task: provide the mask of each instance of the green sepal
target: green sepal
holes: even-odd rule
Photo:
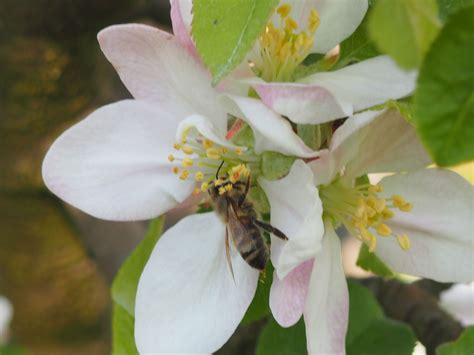
[[[268,151],[261,154],[261,165],[262,173],[263,177],[269,180],[276,180],[286,176],[289,172],[293,164],[297,157],[292,156],[288,156],[277,152]]]

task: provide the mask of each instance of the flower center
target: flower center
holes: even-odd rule
[[[181,180],[187,180],[192,178],[200,185],[194,189],[193,194],[198,194],[202,192],[207,192],[211,183],[216,187],[221,186],[218,193],[222,194],[232,189],[234,183],[251,175],[259,175],[260,171],[260,159],[249,149],[239,147],[231,148],[218,144],[204,137],[198,133],[193,134],[188,130],[183,133],[180,143],[175,143],[173,147],[177,153],[168,155],[168,161],[177,163],[172,168],[173,173],[177,175]]]
[[[377,243],[377,239],[376,235],[380,237],[395,237],[403,250],[409,250],[411,243],[407,234],[394,235],[390,227],[384,222],[394,217],[393,209],[398,209],[403,212],[408,212],[412,209],[412,205],[399,195],[393,195],[389,198],[383,198],[378,195],[384,189],[379,185],[366,184],[353,187],[348,187],[339,179],[328,185],[320,187],[320,196],[323,204],[323,208],[325,216],[331,218],[335,225],[344,225],[347,230],[353,235],[368,245],[370,253],[374,251]]]
[[[297,33],[298,23],[289,15],[292,7],[288,4],[284,4],[277,8],[277,12],[280,18],[280,24],[278,28],[270,20],[259,40],[261,62],[255,64],[260,76],[267,81],[291,81],[294,72],[297,66],[302,63],[309,53],[313,45],[314,35],[320,23],[318,12],[314,9],[311,10],[309,15],[307,29]]]

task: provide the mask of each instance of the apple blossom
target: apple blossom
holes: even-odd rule
[[[238,97],[239,108],[246,113],[242,118],[254,129],[255,148],[235,146],[226,139],[228,114],[217,98],[221,93],[210,85],[210,77],[188,43],[182,41],[179,32],[176,37],[149,26],[131,24],[112,26],[100,32],[98,38],[102,49],[135,99],[121,101],[101,107],[62,134],[49,149],[43,164],[43,177],[48,188],[66,202],[98,218],[126,221],[153,218],[171,209],[193,201],[192,195],[200,195],[216,178],[216,172],[221,164],[222,171],[237,174],[237,180],[246,172],[257,178],[260,172],[260,153],[267,150],[308,158],[316,156],[292,130],[291,125],[256,99]],[[221,347],[239,324],[256,291],[259,273],[248,265],[232,247],[231,259],[235,281],[228,267],[224,248],[225,226],[213,212],[186,217],[165,233],[157,244],[141,276],[136,297],[135,323],[135,337],[138,349],[143,353],[180,352],[196,352],[210,353]]]
[[[276,112],[299,124],[320,124],[352,115],[357,112],[393,99],[401,98],[410,94],[415,87],[416,71],[407,72],[401,69],[387,56],[378,56],[331,72],[320,68],[317,72],[302,78],[295,77],[295,71],[310,53],[327,54],[355,31],[364,17],[368,8],[368,0],[340,0],[334,1],[312,0],[286,0],[282,1],[257,42],[246,58],[246,63],[242,63],[230,76],[225,86],[232,87],[237,82],[252,86],[264,104]],[[187,45],[192,46],[192,40],[189,34],[192,20],[191,1],[175,1],[171,1],[174,15],[173,28],[180,33]],[[249,65],[255,74],[249,71]]]
[[[271,222],[290,237],[285,245],[273,237],[271,255],[275,271],[270,297],[270,305],[275,319],[283,326],[292,326],[304,314],[309,353],[345,353],[344,343],[348,313],[348,293],[341,262],[340,243],[334,229],[342,225],[355,237],[362,241],[395,271],[442,281],[468,282],[474,279],[472,232],[473,226],[471,215],[474,192],[472,185],[455,173],[447,170],[425,167],[430,161],[415,134],[413,127],[402,118],[396,110],[383,111],[367,111],[349,118],[335,132],[327,150],[306,165],[301,161],[296,161],[287,177],[277,181],[270,181],[260,178],[261,186],[268,195],[271,208]],[[308,180],[317,186],[311,197],[322,205],[322,216],[313,232],[295,238],[284,218],[291,215],[295,201],[291,204],[283,199],[274,197],[273,192],[285,189],[287,195],[300,200],[297,190],[302,186],[309,188]],[[400,172],[383,178],[377,186],[369,183],[356,184],[356,178],[375,172]],[[312,253],[306,249],[314,245]]]

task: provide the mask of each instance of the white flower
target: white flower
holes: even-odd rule
[[[209,74],[193,53],[193,49],[179,38],[151,27],[142,25],[121,25],[109,27],[98,34],[98,38],[102,49],[135,99],[117,102],[100,108],[62,134],[51,147],[43,163],[43,177],[48,188],[66,202],[98,218],[123,221],[149,219],[158,216],[175,207],[197,202],[192,195],[207,191],[208,184],[213,181],[221,161],[223,173],[242,163],[251,170],[253,177],[258,177],[259,153],[269,149],[296,156],[311,157],[315,155],[292,130],[288,122],[254,99],[242,99],[241,109],[249,115],[244,118],[254,130],[256,142],[253,150],[235,146],[226,140],[228,114],[218,102],[219,92],[211,87]],[[225,244],[225,226],[213,212],[185,218],[161,237],[141,277],[136,298],[135,320],[135,339],[141,353],[182,352],[212,353],[225,343],[240,322],[255,293],[259,272],[248,265],[234,249],[232,256],[235,283],[226,261]]]
[[[472,185],[453,172],[441,169],[424,169],[429,160],[412,127],[395,111],[368,111],[351,117],[334,133],[329,148],[304,168],[301,162],[296,162],[289,175],[282,180],[271,182],[260,181],[266,193],[285,189],[288,196],[298,199],[301,186],[311,192],[308,183],[311,168],[313,181],[320,193],[310,192],[323,208],[323,218],[319,219],[313,235],[309,232],[294,239],[283,216],[292,216],[292,209],[295,204],[269,196],[271,208],[271,223],[288,235],[289,241],[283,245],[277,238],[272,238],[272,261],[276,268],[270,296],[270,305],[275,318],[282,326],[291,326],[304,314],[309,353],[344,353],[344,342],[347,323],[348,295],[340,254],[340,244],[334,228],[342,224],[356,237],[360,239],[395,271],[442,281],[466,282],[474,279],[472,232],[474,228],[472,215],[474,198]],[[385,178],[377,185],[354,185],[356,177],[375,172],[402,172]],[[301,245],[314,246],[312,254]]]
[[[440,305],[465,326],[474,325],[474,283],[465,284],[459,283],[454,285],[440,294]]]
[[[335,0],[331,1],[313,0],[286,0],[281,2],[262,35],[246,58],[260,77],[253,76],[246,63],[242,63],[228,78],[226,86],[231,88],[238,82],[252,86],[258,94],[264,104],[279,114],[288,117],[293,123],[308,124],[319,124],[352,115],[357,112],[392,99],[398,99],[409,95],[415,87],[416,72],[407,72],[402,70],[387,56],[379,56],[333,71],[319,71],[306,77],[294,81],[293,76],[295,70],[310,53],[326,54],[354,32],[363,19],[368,8],[368,0]],[[190,46],[194,45],[189,35],[192,18],[190,1],[175,1],[171,1],[175,16],[182,21],[174,21],[173,28],[179,32]],[[231,96],[230,100],[236,99]]]
[[[9,300],[5,296],[0,296],[0,346],[8,342],[10,328],[10,324],[13,316],[13,307]]]

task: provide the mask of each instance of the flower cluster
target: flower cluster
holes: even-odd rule
[[[227,341],[242,319],[255,294],[260,273],[246,262],[258,244],[248,243],[247,249],[235,241],[228,244],[229,232],[244,233],[262,227],[271,232],[270,257],[275,270],[269,301],[274,318],[284,327],[292,326],[304,315],[308,350],[310,354],[344,353],[348,314],[348,292],[341,261],[340,242],[335,230],[342,226],[397,272],[444,281],[470,282],[473,278],[470,214],[473,196],[472,186],[452,171],[428,167],[431,162],[412,127],[396,110],[372,108],[377,105],[412,94],[417,73],[403,71],[387,56],[379,56],[332,71],[320,71],[299,79],[294,74],[311,52],[326,55],[357,28],[367,11],[367,0],[314,1],[287,1],[279,6],[243,65],[253,74],[241,77],[238,70],[221,86],[212,88],[210,75],[199,58],[189,31],[193,13],[183,1],[171,0],[174,36],[149,26],[135,24],[112,26],[98,33],[99,45],[134,98],[101,107],[67,131],[53,144],[44,161],[43,176],[47,187],[63,200],[98,218],[126,221],[154,218],[174,208],[207,202],[213,190],[226,201],[227,217],[213,212],[190,215],[165,232],[157,244],[141,276],[136,297],[135,340],[140,353],[213,353]],[[277,180],[264,174],[264,153],[274,152],[295,158],[291,168],[281,171]],[[264,211],[250,204],[249,190],[262,189],[270,206],[270,225],[257,220]],[[299,130],[301,123],[322,135],[314,148],[306,145]],[[375,185],[366,178],[370,173],[392,173]],[[246,129],[251,133],[247,139],[235,139]],[[238,226],[229,227],[232,217]],[[457,259],[456,267],[448,263]]]

